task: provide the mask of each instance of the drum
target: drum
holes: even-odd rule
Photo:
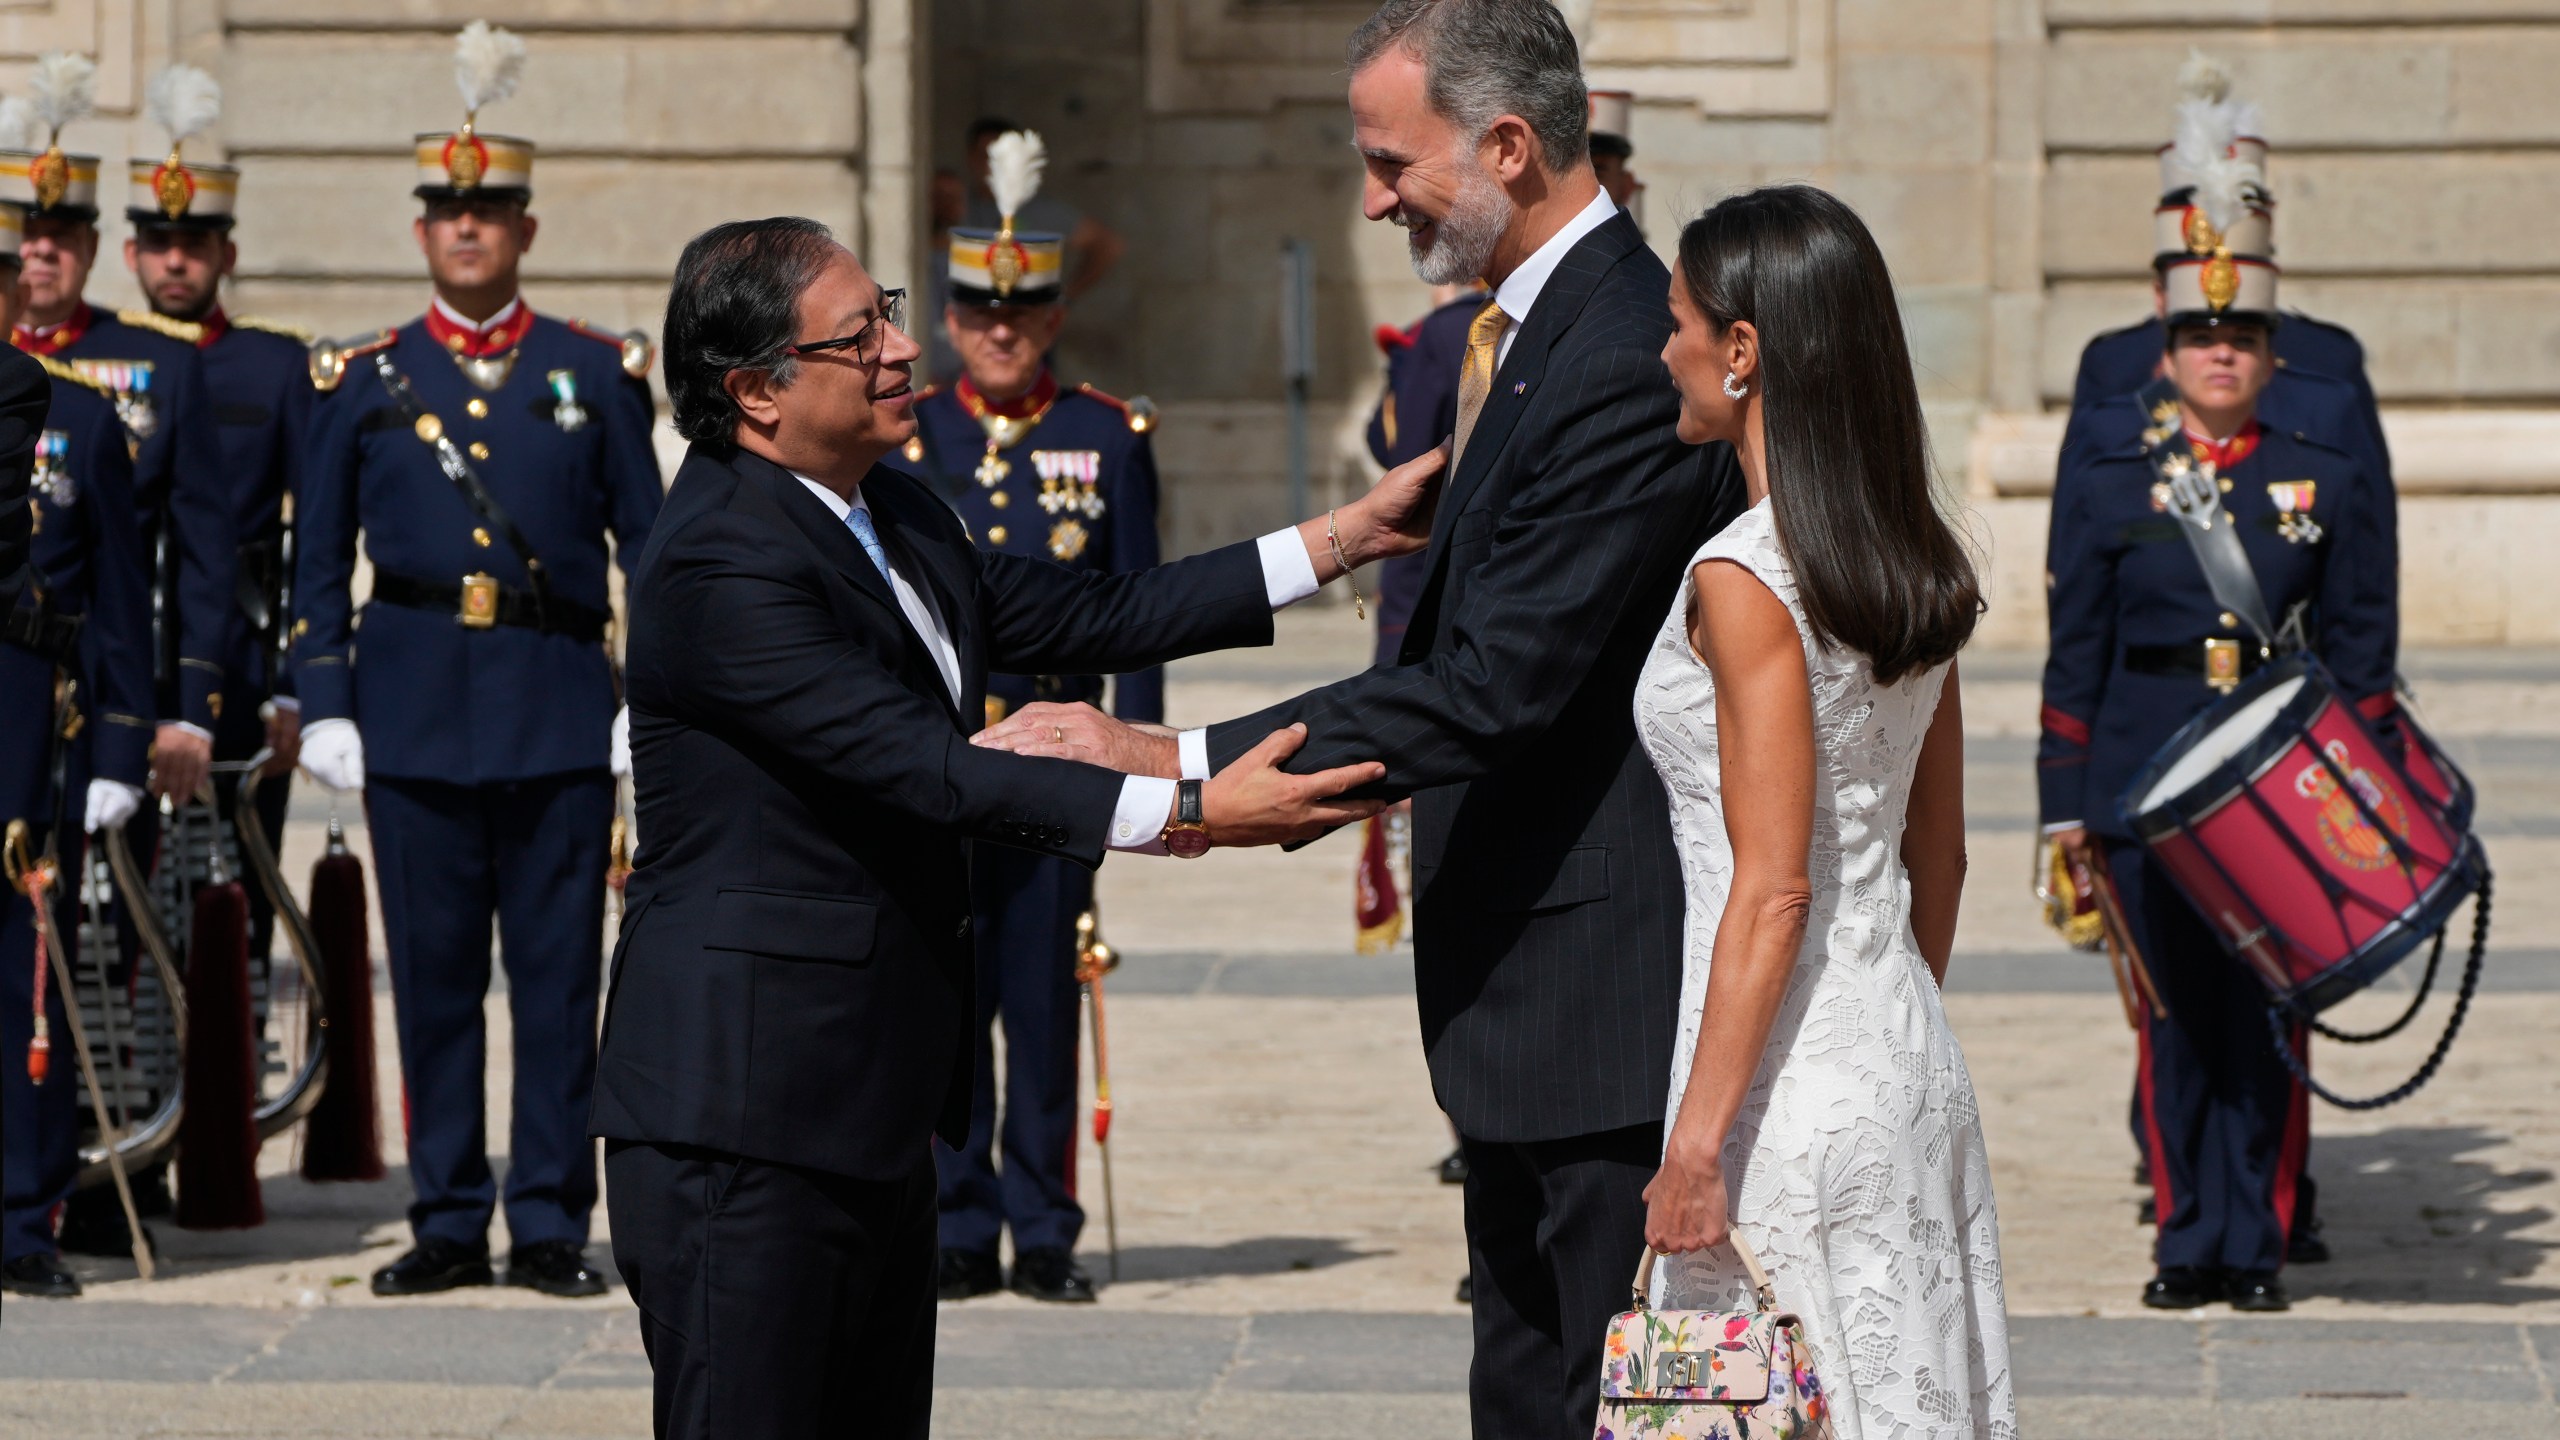
[[[2468,830],[2473,795],[2468,781],[2409,715],[2401,723],[2409,765],[2382,742],[2314,660],[2297,654],[2270,665],[2175,735],[2141,772],[2120,803],[2136,835],[2286,1013],[2307,1017],[2359,991],[2444,928],[2457,908],[2485,883],[2487,858]]]

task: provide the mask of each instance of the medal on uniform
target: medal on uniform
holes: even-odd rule
[[[574,370],[556,369],[547,373],[546,379],[555,399],[554,420],[563,433],[572,433],[584,427],[589,416],[577,399]]]
[[[75,482],[67,466],[68,432],[47,429],[41,435],[35,448],[31,477],[31,489],[59,508],[68,508],[76,498]]]
[[[1046,514],[1070,516],[1080,515],[1087,520],[1099,520],[1108,506],[1098,492],[1101,454],[1093,450],[1034,451],[1031,458],[1041,477],[1042,487],[1038,502]]]
[[[2316,481],[2308,479],[2287,482],[2270,482],[2267,487],[2269,498],[2279,513],[2278,534],[2288,542],[2298,544],[2316,544],[2325,532],[2311,515],[2316,499]]]
[[[1001,458],[997,441],[991,436],[984,454],[974,471],[974,478],[979,485],[991,490],[1002,484],[1010,473],[1010,463]]]
[[[1081,521],[1070,516],[1060,520],[1053,526],[1048,539],[1048,549],[1054,559],[1069,563],[1079,558],[1089,544],[1090,533]]]

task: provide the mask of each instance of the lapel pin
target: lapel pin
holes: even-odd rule
[[[1525,394],[1527,388],[1527,382],[1524,380],[1515,383],[1514,392],[1515,397]]]

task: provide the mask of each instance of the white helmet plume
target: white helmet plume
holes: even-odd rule
[[[2193,187],[2193,200],[2217,232],[2227,232],[2254,205],[2263,205],[2267,198],[2266,178],[2260,164],[2234,156],[2234,142],[2257,132],[2260,118],[2256,104],[2230,99],[2231,76],[2220,63],[2193,49],[2180,75],[2176,131],[2166,175],[2173,183]]]
[[[989,187],[1005,227],[1009,229],[1013,219],[1038,191],[1047,159],[1044,143],[1035,131],[1010,131],[995,138],[988,148]]]
[[[474,20],[458,33],[455,51],[455,75],[469,116],[474,118],[483,107],[510,98],[518,88],[527,57],[526,43],[511,31],[490,26],[485,20]]]
[[[32,151],[40,147],[42,140],[32,108],[24,98],[12,95],[0,99],[0,150]]]
[[[41,55],[35,65],[29,86],[36,115],[48,129],[48,143],[58,143],[61,129],[94,113],[97,72],[96,61],[75,52],[58,50]]]
[[[220,118],[223,96],[218,82],[201,68],[175,63],[161,70],[151,81],[146,92],[146,111],[151,120],[168,132],[173,153],[183,141],[205,131]]]
[[[2178,86],[2182,97],[2217,104],[2228,98],[2232,82],[2228,69],[2219,61],[2207,55],[2199,48],[2191,46],[2189,54],[2179,73]]]

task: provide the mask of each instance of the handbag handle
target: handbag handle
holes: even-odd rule
[[[1776,1310],[1777,1306],[1774,1288],[1760,1261],[1736,1228],[1729,1228],[1727,1242],[1742,1262],[1760,1309],[1764,1311]],[[1649,1292],[1657,1253],[1649,1244],[1644,1250],[1633,1282],[1634,1308],[1640,1311],[1650,1309]]]

